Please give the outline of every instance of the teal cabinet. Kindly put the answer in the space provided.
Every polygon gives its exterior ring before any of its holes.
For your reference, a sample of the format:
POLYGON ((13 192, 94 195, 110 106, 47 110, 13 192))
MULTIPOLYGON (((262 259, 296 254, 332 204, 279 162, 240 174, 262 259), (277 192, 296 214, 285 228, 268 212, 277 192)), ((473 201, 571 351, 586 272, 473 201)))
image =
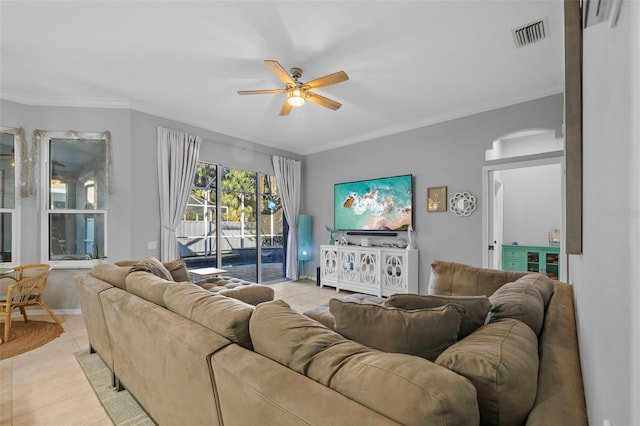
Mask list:
POLYGON ((560 248, 556 246, 532 246, 510 245, 502 245, 502 270, 517 271, 537 272, 547 275, 550 279, 558 280, 560 275, 560 248))

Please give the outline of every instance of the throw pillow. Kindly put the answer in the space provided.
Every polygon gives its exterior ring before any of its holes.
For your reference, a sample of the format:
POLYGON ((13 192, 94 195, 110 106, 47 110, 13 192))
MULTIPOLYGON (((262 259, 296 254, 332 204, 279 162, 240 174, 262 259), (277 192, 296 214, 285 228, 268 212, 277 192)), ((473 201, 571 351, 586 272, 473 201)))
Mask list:
POLYGON ((169 281, 174 281, 171 274, 161 262, 157 259, 153 257, 147 257, 132 266, 130 272, 134 272, 139 271, 149 272, 161 278, 165 279, 169 281))
POLYGON ((447 347, 456 342, 464 309, 461 305, 449 304, 440 307, 407 311, 400 309, 369 303, 360 303, 336 299, 331 299, 329 304, 331 313, 335 316, 335 327, 337 332, 346 337, 367 346, 387 352, 393 352, 419 356, 432 361, 447 347))
POLYGON ((539 363, 537 338, 528 326, 517 320, 505 319, 498 322, 483 326, 469 336, 446 349, 436 360, 436 364, 443 366, 469 379, 477 390, 477 398, 480 411, 480 425, 520 425, 524 424, 536 398, 539 363))
POLYGON ((502 319, 509 318, 520 320, 529 326, 538 337, 541 331, 544 319, 544 303, 542 297, 538 291, 527 283, 521 282, 513 282, 506 284, 496 291, 490 298, 492 307, 487 317, 487 323, 491 323, 502 319))
POLYGON ((521 283, 525 283, 531 286, 537 290, 543 298, 545 312, 554 291, 553 281, 545 275, 541 274, 529 274, 517 280, 516 282, 521 283))
POLYGON ((443 306, 449 303, 454 303, 462 306, 465 312, 461 319, 460 328, 458 335, 458 341, 467 336, 480 327, 485 323, 488 313, 491 307, 491 303, 486 296, 444 296, 428 295, 406 294, 393 294, 386 300, 385 305, 389 307, 394 307, 409 310, 432 308, 443 306))
POLYGON ((183 259, 180 258, 175 260, 167 262, 162 263, 169 272, 173 279, 173 281, 180 282, 190 282, 189 274, 185 263, 183 259))

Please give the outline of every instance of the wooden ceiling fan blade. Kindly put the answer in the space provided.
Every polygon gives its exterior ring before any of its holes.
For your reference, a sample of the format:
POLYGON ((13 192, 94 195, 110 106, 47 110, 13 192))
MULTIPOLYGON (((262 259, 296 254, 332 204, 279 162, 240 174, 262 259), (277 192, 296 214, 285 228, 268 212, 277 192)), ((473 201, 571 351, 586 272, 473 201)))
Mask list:
POLYGON ((285 99, 284 103, 280 111, 279 115, 282 116, 289 115, 291 111, 294 108, 288 103, 289 102, 285 99))
POLYGON ((313 93, 308 93, 307 101, 308 100, 317 104, 331 109, 336 110, 340 108, 342 104, 330 99, 320 95, 313 93))
POLYGON ((348 75, 343 71, 339 71, 332 74, 330 74, 308 82, 303 85, 308 87, 314 89, 331 85, 339 83, 345 81, 349 79, 348 75))
POLYGON ((264 90, 253 90, 239 91, 237 92, 239 95, 243 95, 264 94, 278 94, 285 93, 287 89, 268 89, 264 90))
POLYGON ((280 80, 284 82, 288 86, 296 86, 296 84, 292 77, 288 73, 277 61, 273 60, 265 60, 264 62, 267 64, 280 80))

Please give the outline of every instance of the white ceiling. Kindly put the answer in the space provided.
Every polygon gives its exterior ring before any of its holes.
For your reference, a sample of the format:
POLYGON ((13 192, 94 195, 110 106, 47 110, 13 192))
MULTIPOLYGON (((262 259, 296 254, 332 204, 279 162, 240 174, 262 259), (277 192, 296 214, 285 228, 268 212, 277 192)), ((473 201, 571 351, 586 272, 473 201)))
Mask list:
POLYGON ((31 105, 125 107, 173 119, 235 137, 305 155, 563 91, 562 3, 558 0, 444 1, 227 1, 134 1, 0 1, 1 34, 0 97, 31 105), (284 86, 263 62, 264 58, 278 60, 287 70, 295 66, 303 69, 302 82, 344 69, 351 80, 316 91, 343 104, 336 112, 312 103, 294 109, 290 116, 278 116, 285 95, 238 96, 237 90, 270 89, 284 86), (542 18, 548 18, 550 38, 523 48, 516 48, 510 30, 542 18))

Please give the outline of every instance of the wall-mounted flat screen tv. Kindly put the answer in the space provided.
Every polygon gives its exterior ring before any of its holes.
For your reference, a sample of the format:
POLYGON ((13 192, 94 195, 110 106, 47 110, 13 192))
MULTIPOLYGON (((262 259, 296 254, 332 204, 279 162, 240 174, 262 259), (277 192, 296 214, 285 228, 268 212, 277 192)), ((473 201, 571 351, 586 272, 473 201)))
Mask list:
POLYGON ((413 185, 412 174, 334 184, 334 228, 338 230, 351 231, 400 231, 407 230, 412 223, 413 185))

